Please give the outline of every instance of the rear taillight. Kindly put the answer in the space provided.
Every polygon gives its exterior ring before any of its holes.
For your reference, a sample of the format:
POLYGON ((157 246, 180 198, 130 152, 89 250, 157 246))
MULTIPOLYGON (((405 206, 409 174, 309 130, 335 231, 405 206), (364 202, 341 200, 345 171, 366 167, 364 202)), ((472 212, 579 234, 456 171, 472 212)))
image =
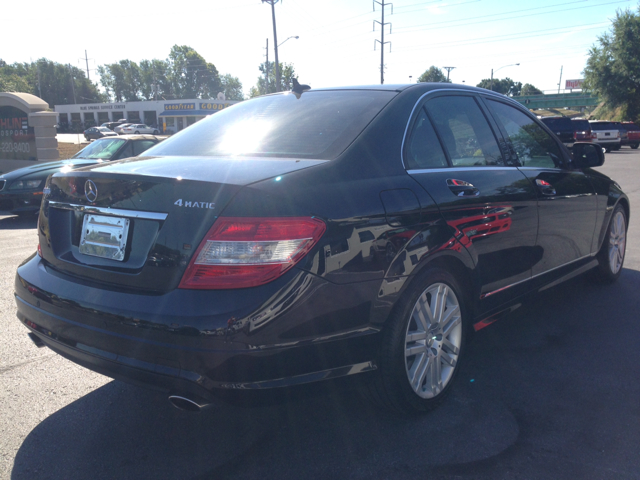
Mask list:
POLYGON ((199 246, 182 279, 179 288, 190 289, 226 289, 252 287, 265 284, 279 277, 296 264, 320 239, 326 228, 325 223, 317 218, 307 217, 250 218, 236 217, 220 217, 216 221, 199 246))
POLYGON ((590 137, 593 139, 597 139, 597 133, 595 131, 591 131, 590 133, 590 137))

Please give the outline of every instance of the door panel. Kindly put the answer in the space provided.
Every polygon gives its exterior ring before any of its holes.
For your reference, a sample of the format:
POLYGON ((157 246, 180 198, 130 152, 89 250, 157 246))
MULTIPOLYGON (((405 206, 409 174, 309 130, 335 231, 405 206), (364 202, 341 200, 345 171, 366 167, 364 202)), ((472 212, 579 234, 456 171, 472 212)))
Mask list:
MULTIPOLYGON (((537 202, 535 190, 530 182, 516 167, 506 166, 496 139, 488 121, 473 97, 449 95, 428 100, 415 119, 414 127, 407 143, 404 157, 412 177, 421 184, 437 203, 445 220, 460 243, 464 245, 475 260, 482 297, 530 278, 532 265, 540 260, 536 246, 537 224, 537 202), (440 167, 445 159, 449 168, 440 167)), ((491 298, 494 305, 506 299, 512 292, 504 292, 491 298)))
POLYGON ((510 141, 511 149, 518 158, 521 172, 528 177, 535 189, 538 200, 539 223, 537 244, 542 253, 539 260, 533 267, 532 274, 537 275, 569 263, 590 254, 596 219, 596 197, 592 184, 582 171, 570 168, 570 161, 558 144, 534 119, 514 107, 499 101, 486 99, 486 102, 496 121, 504 130, 510 141))

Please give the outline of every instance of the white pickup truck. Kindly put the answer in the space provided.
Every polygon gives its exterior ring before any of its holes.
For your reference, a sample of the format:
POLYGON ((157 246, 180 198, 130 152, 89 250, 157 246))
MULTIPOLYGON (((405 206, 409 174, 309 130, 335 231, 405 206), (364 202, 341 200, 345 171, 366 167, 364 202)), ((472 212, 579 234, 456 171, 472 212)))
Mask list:
POLYGON ((616 126, 612 122, 606 121, 589 121, 593 133, 596 133, 597 138, 592 141, 599 144, 608 152, 612 150, 619 150, 621 147, 621 139, 620 132, 616 126))

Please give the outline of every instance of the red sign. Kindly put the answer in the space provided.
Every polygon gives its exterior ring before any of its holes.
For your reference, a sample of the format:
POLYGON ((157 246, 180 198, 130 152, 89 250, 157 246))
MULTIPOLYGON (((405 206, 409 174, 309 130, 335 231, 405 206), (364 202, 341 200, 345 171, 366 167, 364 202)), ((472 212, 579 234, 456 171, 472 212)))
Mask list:
POLYGON ((584 79, 576 79, 572 80, 566 80, 566 84, 565 89, 582 89, 582 84, 583 86, 584 79))

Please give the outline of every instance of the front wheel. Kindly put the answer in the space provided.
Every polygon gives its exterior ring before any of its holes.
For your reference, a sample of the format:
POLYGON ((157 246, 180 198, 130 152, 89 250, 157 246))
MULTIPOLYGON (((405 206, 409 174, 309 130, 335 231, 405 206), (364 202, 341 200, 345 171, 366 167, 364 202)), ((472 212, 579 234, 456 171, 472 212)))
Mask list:
POLYGON ((630 147, 633 149, 638 149, 638 148, 640 144, 636 144, 638 143, 631 145, 630 147))
POLYGON ((153 135, 158 135, 159 133, 159 131, 158 130, 154 130, 153 133, 153 135))
POLYGON ((415 285, 408 290, 395 312, 389 319, 389 324, 383 335, 377 375, 372 381, 370 390, 375 400, 383 406, 407 413, 427 411, 437 406, 449 391, 453 380, 457 372, 461 354, 464 346, 466 317, 462 291, 455 278, 447 270, 431 269, 414 280, 415 285))
POLYGON ((624 261, 626 248, 627 222, 624 208, 619 204, 613 212, 603 244, 600 251, 597 256, 598 266, 596 272, 598 279, 606 283, 611 283, 617 280, 621 273, 624 261))

